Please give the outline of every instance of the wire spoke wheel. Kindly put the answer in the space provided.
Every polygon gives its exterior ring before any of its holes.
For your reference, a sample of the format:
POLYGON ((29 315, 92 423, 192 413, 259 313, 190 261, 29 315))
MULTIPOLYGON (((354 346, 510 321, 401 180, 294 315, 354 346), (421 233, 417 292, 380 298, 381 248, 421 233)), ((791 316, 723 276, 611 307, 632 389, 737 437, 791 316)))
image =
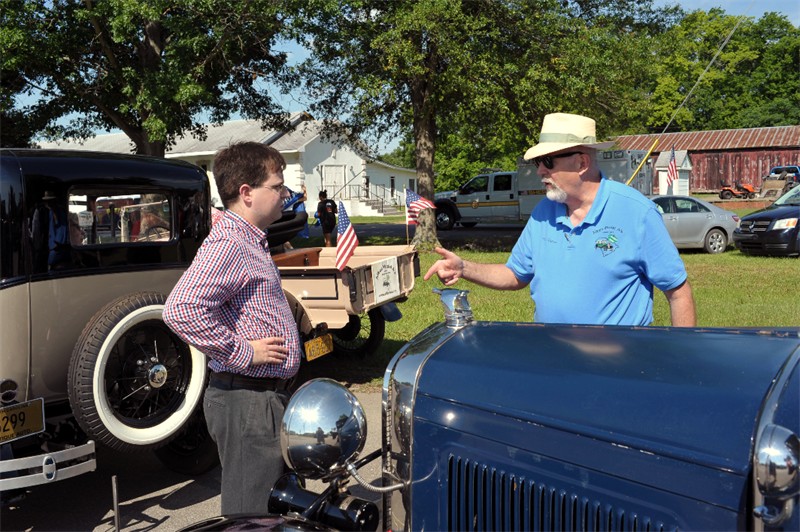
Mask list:
POLYGON ((330 331, 333 337, 334 349, 335 354, 349 357, 364 358, 374 353, 382 342, 385 334, 385 319, 379 307, 375 308, 362 315, 350 315, 350 321, 344 328, 330 331))
POLYGON ((119 299, 103 308, 88 323, 74 349, 69 368, 69 399, 78 424, 90 437, 115 450, 154 449, 172 440, 188 420, 201 400, 206 378, 205 356, 187 345, 168 328, 161 318, 165 295, 154 293, 138 293, 119 299))

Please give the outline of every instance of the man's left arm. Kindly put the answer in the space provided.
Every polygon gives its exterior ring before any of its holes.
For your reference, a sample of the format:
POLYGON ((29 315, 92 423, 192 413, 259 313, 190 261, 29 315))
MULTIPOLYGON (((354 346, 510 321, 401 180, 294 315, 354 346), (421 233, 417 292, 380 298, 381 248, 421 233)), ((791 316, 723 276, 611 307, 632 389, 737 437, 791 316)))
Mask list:
POLYGON ((692 291, 688 279, 676 288, 668 290, 664 292, 670 307, 671 322, 674 327, 692 327, 696 326, 696 310, 692 291))

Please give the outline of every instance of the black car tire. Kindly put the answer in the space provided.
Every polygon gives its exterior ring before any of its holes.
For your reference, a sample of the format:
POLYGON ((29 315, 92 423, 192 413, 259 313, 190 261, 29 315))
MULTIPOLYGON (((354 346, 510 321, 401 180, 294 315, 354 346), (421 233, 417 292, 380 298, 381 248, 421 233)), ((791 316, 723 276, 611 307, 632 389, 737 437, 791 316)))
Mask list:
POLYGON ((195 476, 203 474, 217 467, 220 463, 217 446, 208 431, 202 408, 198 407, 190 419, 183 427, 177 437, 162 447, 155 449, 154 454, 164 466, 175 472, 190 476, 195 476))
POLYGON ((442 230, 451 230, 455 223, 455 215, 453 211, 450 207, 442 206, 444 207, 437 207, 435 213, 435 217, 436 225, 437 229, 442 230))
POLYGON ((165 296, 159 293, 143 292, 122 297, 110 303, 94 315, 84 329, 72 353, 68 375, 69 398, 74 416, 85 433, 99 443, 120 451, 155 449, 164 445, 177 436, 202 399, 206 378, 206 362, 203 354, 187 345, 169 329, 162 319, 165 296))
POLYGON ((351 357, 363 359, 375 352, 382 342, 385 334, 385 319, 380 308, 370 309, 367 314, 357 315, 350 315, 348 325, 341 329, 331 330, 334 347, 334 353, 340 356, 351 357))
POLYGON ((724 200, 731 199, 733 195, 733 193, 729 190, 724 190, 720 192, 720 198, 724 200))
POLYGON ((721 230, 717 228, 713 228, 705 236, 704 248, 707 253, 714 254, 725 252, 728 244, 728 240, 726 234, 721 230))

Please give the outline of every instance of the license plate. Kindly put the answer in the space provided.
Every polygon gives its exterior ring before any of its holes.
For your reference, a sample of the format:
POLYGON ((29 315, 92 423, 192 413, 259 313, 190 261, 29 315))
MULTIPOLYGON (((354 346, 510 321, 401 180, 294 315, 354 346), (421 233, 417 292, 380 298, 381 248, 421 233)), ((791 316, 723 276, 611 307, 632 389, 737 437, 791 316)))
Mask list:
POLYGON ((43 432, 44 428, 44 402, 42 398, 38 398, 27 402, 8 406, 0 408, 0 443, 7 443, 23 437, 38 433, 43 432))
POLYGON ((310 361, 330 353, 333 349, 333 342, 331 334, 326 334, 305 342, 306 361, 310 361))

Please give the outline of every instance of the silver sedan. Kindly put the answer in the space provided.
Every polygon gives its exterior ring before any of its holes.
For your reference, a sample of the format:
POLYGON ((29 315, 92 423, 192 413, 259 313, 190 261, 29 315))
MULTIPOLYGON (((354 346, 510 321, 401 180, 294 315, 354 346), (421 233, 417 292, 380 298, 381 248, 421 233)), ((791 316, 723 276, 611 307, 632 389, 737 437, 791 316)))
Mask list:
POLYGON ((720 253, 725 251, 732 240, 733 231, 738 226, 740 219, 735 213, 719 208, 708 202, 694 197, 686 196, 654 196, 649 198, 656 203, 673 242, 679 248, 701 248, 710 253, 720 253))

